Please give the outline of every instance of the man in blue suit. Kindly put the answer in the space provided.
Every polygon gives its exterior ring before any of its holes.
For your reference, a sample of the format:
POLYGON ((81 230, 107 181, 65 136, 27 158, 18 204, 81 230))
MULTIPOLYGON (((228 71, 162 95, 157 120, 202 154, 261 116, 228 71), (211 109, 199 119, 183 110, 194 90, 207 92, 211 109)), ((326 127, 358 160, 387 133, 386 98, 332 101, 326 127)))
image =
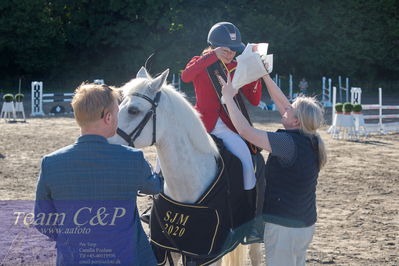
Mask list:
POLYGON ((114 264, 125 265, 156 265, 156 261, 140 221, 136 203, 136 196, 138 191, 148 194, 155 194, 161 192, 163 187, 163 182, 162 178, 153 173, 150 166, 143 156, 143 152, 126 146, 108 144, 107 139, 115 134, 118 122, 118 93, 105 85, 87 84, 82 84, 77 90, 72 102, 76 121, 81 129, 81 135, 74 144, 63 148, 44 157, 42 161, 40 174, 37 186, 35 208, 35 223, 38 230, 56 241, 57 255, 57 265, 110 265, 114 264))

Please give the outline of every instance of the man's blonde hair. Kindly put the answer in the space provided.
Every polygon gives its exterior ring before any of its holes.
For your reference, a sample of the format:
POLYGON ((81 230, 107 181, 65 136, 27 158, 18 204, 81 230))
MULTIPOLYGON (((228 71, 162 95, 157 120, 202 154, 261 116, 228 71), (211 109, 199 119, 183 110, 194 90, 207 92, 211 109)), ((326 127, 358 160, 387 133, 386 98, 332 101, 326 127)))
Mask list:
POLYGON ((90 83, 82 83, 76 90, 71 104, 74 111, 75 119, 79 125, 79 126, 83 127, 102 118, 108 112, 112 111, 113 105, 119 98, 119 93, 116 91, 105 85, 94 84, 90 83))

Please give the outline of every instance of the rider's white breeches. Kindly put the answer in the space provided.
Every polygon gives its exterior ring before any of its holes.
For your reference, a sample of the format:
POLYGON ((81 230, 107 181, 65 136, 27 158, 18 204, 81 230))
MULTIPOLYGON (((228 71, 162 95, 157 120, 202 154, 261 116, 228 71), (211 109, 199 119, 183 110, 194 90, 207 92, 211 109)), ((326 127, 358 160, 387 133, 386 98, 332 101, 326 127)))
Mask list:
POLYGON ((213 134, 224 141, 224 144, 228 150, 240 159, 242 163, 243 168, 244 188, 246 190, 250 190, 254 188, 256 183, 256 179, 253 166, 251 155, 249 150, 246 144, 242 138, 236 133, 229 129, 219 117, 216 124, 211 134, 213 134))

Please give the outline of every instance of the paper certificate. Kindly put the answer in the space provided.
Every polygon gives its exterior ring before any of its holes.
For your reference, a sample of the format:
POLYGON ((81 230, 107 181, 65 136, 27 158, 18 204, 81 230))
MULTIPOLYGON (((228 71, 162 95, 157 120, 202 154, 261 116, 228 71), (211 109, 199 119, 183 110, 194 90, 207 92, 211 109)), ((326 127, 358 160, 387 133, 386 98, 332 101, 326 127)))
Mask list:
POLYGON ((273 66, 273 54, 267 55, 268 43, 261 43, 259 44, 248 44, 242 54, 237 57, 237 66, 232 82, 233 87, 237 90, 246 84, 250 83, 257 80, 263 76, 267 74, 272 72, 273 66))

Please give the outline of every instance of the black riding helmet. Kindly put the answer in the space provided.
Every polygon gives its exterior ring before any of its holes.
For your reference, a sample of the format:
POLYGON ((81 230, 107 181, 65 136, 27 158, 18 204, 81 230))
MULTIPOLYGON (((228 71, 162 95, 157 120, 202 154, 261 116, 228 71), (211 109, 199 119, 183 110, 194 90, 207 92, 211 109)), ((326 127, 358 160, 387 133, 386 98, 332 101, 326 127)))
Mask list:
POLYGON ((209 32, 207 40, 209 44, 213 47, 227 47, 234 51, 241 53, 245 49, 245 45, 241 42, 241 35, 239 29, 233 24, 229 22, 220 22, 211 27, 209 32))

